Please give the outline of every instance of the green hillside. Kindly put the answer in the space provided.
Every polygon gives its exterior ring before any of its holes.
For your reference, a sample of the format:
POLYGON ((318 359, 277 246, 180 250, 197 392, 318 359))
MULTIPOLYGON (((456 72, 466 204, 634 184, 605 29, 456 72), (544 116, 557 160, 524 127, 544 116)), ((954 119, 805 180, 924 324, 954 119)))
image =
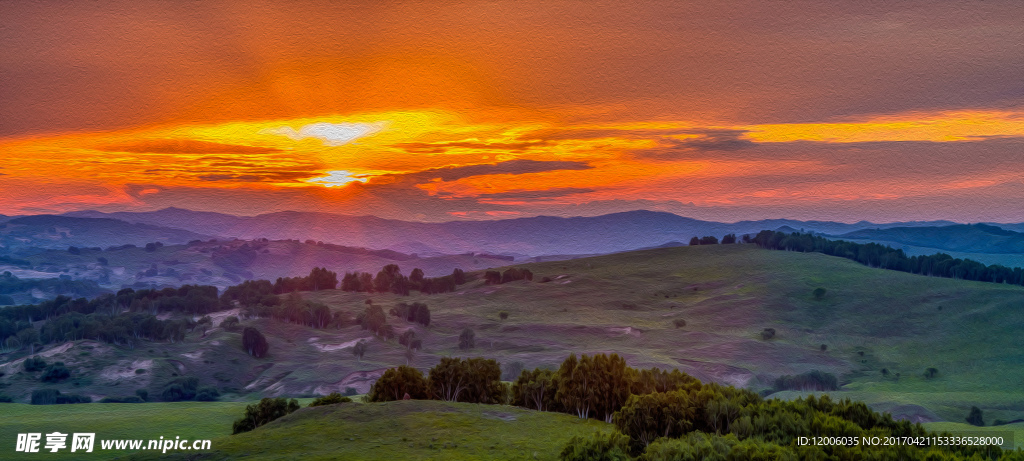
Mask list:
MULTIPOLYGON (((407 363, 425 370, 444 356, 481 356, 496 359, 507 367, 517 362, 525 367, 556 366, 571 353, 619 353, 634 367, 676 367, 704 381, 716 381, 769 392, 777 377, 818 370, 837 375, 842 387, 832 395, 859 399, 914 421, 963 421, 971 406, 981 407, 989 424, 996 419, 1010 421, 1024 417, 1024 361, 1019 332, 1024 324, 1024 287, 926 277, 869 268, 848 260, 819 254, 761 250, 751 245, 718 245, 657 249, 567 261, 527 264, 535 279, 490 286, 474 280, 453 293, 409 296, 322 291, 302 295, 355 316, 370 298, 386 312, 399 302, 424 302, 431 308, 429 328, 388 316, 397 333, 413 329, 424 348, 410 355, 394 338, 386 342, 355 326, 324 330, 268 319, 242 320, 268 336, 270 355, 258 360, 242 352, 240 333, 215 328, 203 334, 197 330, 178 343, 146 343, 132 350, 90 341, 75 341, 39 353, 47 362, 64 361, 72 371, 71 380, 43 385, 37 375, 22 370, 23 350, 0 355, 0 392, 26 403, 32 390, 44 387, 93 397, 132 395, 136 389, 147 389, 155 399, 168 381, 184 375, 198 377, 200 385, 220 388, 223 400, 250 400, 266 396, 309 396, 347 390, 364 393, 384 369, 407 363), (475 330, 475 348, 460 351, 458 337, 465 327, 475 330), (351 353, 358 339, 366 339, 370 347, 361 361, 351 353), (760 335, 765 328, 775 329, 775 337, 766 340, 760 335), (817 287, 826 289, 820 300, 812 294, 817 287), (934 378, 923 376, 929 367, 938 370, 934 378), (674 320, 686 321, 680 329, 674 320)), ((215 325, 236 310, 214 314, 215 325)), ((787 398, 797 393, 790 391, 778 395, 787 398)))
POLYGON ((299 456, 304 460, 381 460, 392 459, 443 460, 518 460, 555 459, 568 440, 577 435, 586 436, 598 432, 612 432, 613 425, 590 420, 581 420, 571 415, 533 411, 513 407, 432 401, 397 401, 384 403, 365 404, 351 403, 304 409, 250 432, 212 440, 213 452, 195 458, 183 452, 176 457, 144 453, 131 456, 131 460, 167 459, 212 460, 265 460, 294 459, 299 456))

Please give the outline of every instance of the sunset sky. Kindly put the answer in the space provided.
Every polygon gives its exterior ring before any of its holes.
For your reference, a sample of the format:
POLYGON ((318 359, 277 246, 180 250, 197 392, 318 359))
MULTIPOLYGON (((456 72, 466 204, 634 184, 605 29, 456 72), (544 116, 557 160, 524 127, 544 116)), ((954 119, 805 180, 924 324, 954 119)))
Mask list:
POLYGON ((510 218, 541 215, 584 216, 639 209, 660 210, 697 218, 728 221, 768 218, 889 221, 930 220, 1024 222, 1024 7, 1019 0, 987 1, 815 2, 569 2, 565 1, 371 2, 126 2, 0 1, 0 214, 60 213, 74 210, 147 211, 171 206, 246 215, 286 210, 317 211, 425 221, 510 218))

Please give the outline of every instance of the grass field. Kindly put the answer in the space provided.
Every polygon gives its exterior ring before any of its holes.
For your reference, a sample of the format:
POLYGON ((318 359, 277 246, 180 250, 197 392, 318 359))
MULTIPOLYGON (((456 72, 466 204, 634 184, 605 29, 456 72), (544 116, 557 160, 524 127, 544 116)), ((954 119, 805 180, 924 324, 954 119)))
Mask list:
MULTIPOLYGON (((185 374, 222 390, 224 400, 251 400, 266 396, 308 396, 353 388, 363 393, 384 369, 407 363, 426 371, 444 356, 483 356, 507 364, 555 367, 571 353, 619 353, 632 367, 675 367, 700 378, 766 391, 778 376, 820 369, 838 376, 843 387, 833 395, 865 401, 884 411, 898 410, 912 420, 961 422, 972 405, 983 409, 986 421, 1024 418, 1024 354, 1019 333, 1024 327, 1024 287, 926 277, 866 267, 844 259, 823 255, 761 250, 747 244, 654 249, 567 261, 523 264, 535 274, 534 280, 487 286, 478 280, 459 287, 458 292, 434 295, 361 294, 331 290, 303 293, 304 297, 356 315, 370 298, 386 311, 399 302, 424 302, 430 306, 432 320, 429 328, 388 317, 398 333, 411 328, 423 342, 423 350, 409 357, 397 341, 376 339, 356 326, 322 330, 265 319, 243 321, 267 334, 271 355, 260 360, 248 356, 240 348, 240 334, 215 328, 206 334, 192 333, 181 344, 149 343, 131 350, 83 340, 43 351, 46 361, 64 360, 73 370, 72 379, 50 387, 100 398, 106 395, 130 395, 139 387, 157 396, 164 382, 185 374), (476 331, 476 348, 460 351, 457 337, 465 327, 476 331), (352 345, 361 338, 369 340, 369 350, 361 360, 352 355, 352 345), (766 341, 759 335, 764 328, 776 329, 776 337, 766 341), (935 378, 923 377, 930 366, 939 370, 935 378), (819 286, 827 291, 819 300, 811 293, 819 286), (676 319, 686 320, 682 329, 673 324, 676 319)), ((20 370, 20 355, 0 356, 0 391, 26 403, 31 389, 42 387, 37 376, 20 370)))
MULTIPOLYGON (((531 411, 513 407, 432 401, 396 401, 387 403, 365 404, 352 403, 304 409, 251 432, 213 440, 214 452, 197 458, 189 458, 185 453, 170 459, 193 459, 227 460, 240 459, 273 460, 299 459, 308 460, 390 460, 405 459, 428 460, 514 460, 555 459, 566 442, 575 435, 588 435, 612 431, 613 425, 590 420, 585 421, 569 415, 531 411)), ((160 455, 142 453, 129 457, 133 460, 166 459, 160 455)))
POLYGON ((110 452, 100 452, 98 442, 92 454, 70 453, 70 441, 67 448, 58 452, 24 453, 14 453, 17 434, 34 432, 45 433, 57 432, 69 434, 76 432, 96 433, 97 439, 157 439, 162 436, 173 438, 177 436, 192 439, 210 439, 230 435, 232 422, 244 414, 246 402, 177 402, 172 403, 116 404, 87 404, 40 406, 21 404, 2 404, 1 410, 4 416, 0 421, 0 439, 4 448, 0 459, 38 459, 43 457, 56 460, 93 459, 109 459, 126 453, 110 452))

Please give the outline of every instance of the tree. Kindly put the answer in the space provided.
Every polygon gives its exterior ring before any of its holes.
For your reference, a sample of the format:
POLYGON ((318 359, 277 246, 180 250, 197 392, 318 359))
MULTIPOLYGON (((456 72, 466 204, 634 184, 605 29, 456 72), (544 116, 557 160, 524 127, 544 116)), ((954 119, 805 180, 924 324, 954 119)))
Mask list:
POLYGON ((398 340, 399 344, 408 347, 406 348, 411 348, 411 343, 415 336, 415 332, 411 329, 404 331, 401 335, 400 334, 398 340))
POLYGON ((735 244, 737 241, 737 236, 734 234, 726 234, 722 239, 721 243, 724 244, 735 244))
POLYGON ((505 311, 501 311, 500 313, 499 311, 499 317, 502 321, 506 320, 509 316, 509 313, 505 311))
POLYGON ((502 279, 501 273, 493 270, 489 270, 484 273, 485 283, 490 285, 493 284, 500 284, 502 279))
POLYGON ((358 361, 360 361, 366 352, 368 348, 367 342, 364 340, 359 340, 353 347, 352 354, 356 356, 358 361))
POLYGON ((463 350, 471 349, 475 347, 475 334, 472 329, 468 328, 463 329, 460 335, 459 340, 459 348, 463 350))
POLYGON ((933 367, 930 367, 926 369, 924 376, 929 379, 935 378, 938 374, 938 369, 933 367))
POLYGON ((269 350, 269 346, 263 334, 253 327, 246 327, 243 331, 242 341, 244 350, 250 355, 256 358, 261 358, 267 355, 269 350))
POLYGON ((337 273, 329 271, 325 268, 313 268, 308 278, 309 283, 313 291, 329 289, 335 289, 338 284, 337 273))
POLYGON ((819 300, 823 299, 827 291, 825 288, 819 287, 815 289, 814 289, 812 293, 813 297, 818 300, 819 300))
POLYGON ((531 371, 523 370, 513 384, 512 389, 514 405, 534 409, 540 411, 557 411, 559 406, 555 396, 557 389, 557 383, 555 371, 537 368, 531 371))
POLYGON ((402 400, 406 393, 413 399, 423 400, 428 398, 428 382, 421 371, 409 366, 403 365, 396 368, 388 369, 373 385, 367 395, 368 400, 372 402, 380 402, 402 400))
POLYGON ((34 354, 35 345, 40 341, 39 331, 32 327, 28 327, 17 332, 17 339, 22 346, 29 346, 30 350, 30 354, 34 354))
POLYGON ((711 236, 705 236, 700 238, 699 243, 701 245, 710 245, 717 244, 719 243, 717 237, 711 236))
POLYGON ((460 285, 466 283, 466 279, 465 272, 459 268, 455 268, 452 273, 451 276, 453 280, 456 285, 460 285))
POLYGON ((972 406, 970 410, 969 414, 965 419, 969 424, 980 427, 985 425, 983 418, 982 410, 975 406, 972 406))
POLYGON ((696 246, 700 245, 700 238, 695 236, 691 238, 691 239, 689 242, 689 246, 696 246))
POLYGON ((368 330, 379 336, 383 336, 386 334, 387 320, 382 307, 369 303, 362 313, 357 316, 357 321, 364 330, 368 330))
POLYGON ((254 429, 293 412, 300 408, 297 399, 288 399, 280 398, 263 398, 257 405, 248 405, 242 418, 234 422, 233 427, 233 434, 250 431, 254 429))
POLYGON ((423 281, 424 277, 424 273, 422 269, 418 268, 414 268, 412 272, 410 273, 409 277, 409 281, 413 283, 417 288, 422 281, 423 281))
POLYGON ((775 336, 776 332, 774 328, 764 328, 761 333, 761 337, 763 340, 767 340, 771 339, 775 336))

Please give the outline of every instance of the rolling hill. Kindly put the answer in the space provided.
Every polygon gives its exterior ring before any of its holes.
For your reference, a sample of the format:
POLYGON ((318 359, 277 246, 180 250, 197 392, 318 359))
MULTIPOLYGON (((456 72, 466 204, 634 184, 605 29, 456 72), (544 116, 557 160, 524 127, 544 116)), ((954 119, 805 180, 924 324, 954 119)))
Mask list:
MULTIPOLYGON (((618 353, 633 367, 676 367, 704 381, 717 381, 771 393, 777 377, 817 370, 838 376, 841 386, 836 397, 853 397, 881 407, 899 408, 901 417, 917 421, 962 420, 970 406, 981 406, 988 418, 1010 421, 1024 416, 1019 330, 1024 326, 1024 287, 927 277, 869 268, 844 259, 817 254, 761 250, 750 244, 655 249, 564 261, 523 264, 535 274, 534 280, 486 286, 481 279, 459 287, 458 292, 433 295, 364 294, 331 290, 303 293, 302 297, 354 315, 364 309, 367 298, 387 311, 398 302, 425 302, 431 309, 429 328, 388 317, 397 332, 412 330, 423 342, 423 350, 410 355, 395 340, 383 341, 354 325, 338 329, 316 329, 270 319, 242 320, 267 334, 271 355, 257 360, 242 352, 239 333, 215 328, 205 333, 191 332, 182 343, 149 343, 131 350, 92 341, 73 341, 40 352, 47 361, 63 361, 74 371, 72 379, 53 388, 93 396, 126 395, 141 387, 156 396, 165 382, 179 375, 196 376, 202 384, 220 387, 227 400, 324 394, 350 388, 363 393, 384 369, 407 363, 425 370, 445 356, 482 356, 528 368, 556 366, 571 353, 618 353), (466 351, 456 347, 463 328, 476 330, 476 348, 466 351), (369 350, 361 360, 352 355, 352 346, 360 339, 369 340, 369 350), (765 328, 775 329, 775 336, 766 340, 760 335, 765 328), (923 376, 928 367, 939 370, 933 379, 923 376), (817 287, 827 290, 819 299, 811 294, 817 287)), ((3 392, 22 403, 40 382, 20 369, 24 351, 0 355, 3 392)), ((214 325, 238 310, 214 314, 214 325)))
POLYGON ((204 240, 212 238, 210 234, 198 233, 177 228, 163 227, 147 224, 133 223, 107 218, 82 218, 48 215, 38 215, 14 218, 0 224, 0 248, 7 251, 36 248, 51 249, 67 249, 72 246, 81 247, 105 247, 129 244, 141 246, 151 242, 160 242, 166 244, 182 243, 199 239, 204 240))
POLYGON ((994 226, 985 224, 974 224, 970 225, 956 225, 933 227, 897 227, 885 229, 863 229, 836 236, 836 238, 893 242, 899 244, 965 253, 1014 254, 1024 254, 1024 234, 994 226))

